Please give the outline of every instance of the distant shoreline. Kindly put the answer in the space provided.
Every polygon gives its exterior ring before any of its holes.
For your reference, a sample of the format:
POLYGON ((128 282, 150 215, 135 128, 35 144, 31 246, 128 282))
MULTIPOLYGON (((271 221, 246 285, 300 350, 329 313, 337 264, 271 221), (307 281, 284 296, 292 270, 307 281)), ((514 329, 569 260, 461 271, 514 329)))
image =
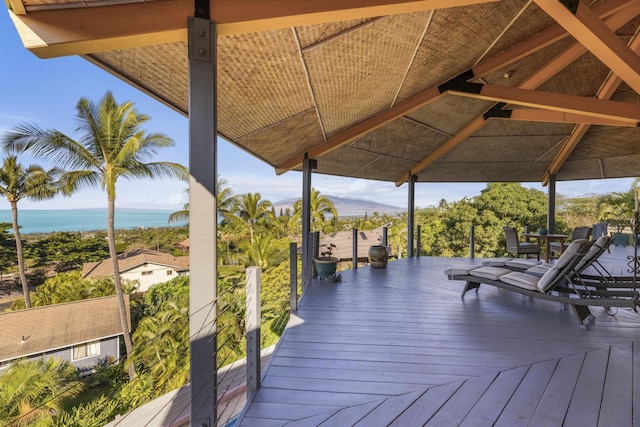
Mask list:
MULTIPOLYGON (((51 209, 43 210, 18 210, 18 223, 20 227, 21 234, 40 234, 60 232, 82 232, 105 231, 107 223, 107 208, 91 208, 89 209, 55 210, 51 209)), ((117 208, 115 214, 115 228, 121 230, 130 230, 140 228, 155 228, 178 227, 186 225, 186 221, 168 224, 168 217, 176 210, 141 209, 135 208, 117 208)), ((12 219, 10 210, 0 210, 0 222, 11 224, 12 219)))

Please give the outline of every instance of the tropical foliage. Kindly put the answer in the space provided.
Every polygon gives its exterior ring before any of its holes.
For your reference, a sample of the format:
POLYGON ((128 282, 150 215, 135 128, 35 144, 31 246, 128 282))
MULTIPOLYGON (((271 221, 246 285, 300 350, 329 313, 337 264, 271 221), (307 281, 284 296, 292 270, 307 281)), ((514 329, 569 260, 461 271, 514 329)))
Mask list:
POLYGON ((20 361, 11 365, 0 377, 0 426, 13 427, 47 423, 52 421, 54 415, 61 413, 63 400, 80 392, 82 386, 77 380, 74 367, 67 362, 52 358, 29 361, 20 361))
MULTIPOLYGON (((70 169, 64 175, 64 193, 70 194, 83 187, 98 186, 106 192, 108 205, 107 234, 110 256, 113 266, 115 288, 119 303, 121 321, 127 355, 133 351, 126 314, 126 306, 119 273, 114 225, 116 186, 118 179, 147 178, 176 178, 184 180, 188 179, 188 172, 184 166, 170 162, 150 162, 160 149, 173 146, 173 141, 162 133, 147 133, 141 126, 151 118, 137 112, 132 102, 117 103, 112 93, 108 91, 97 104, 85 98, 81 98, 76 106, 79 138, 75 139, 57 130, 44 130, 34 124, 19 125, 13 132, 9 132, 3 140, 4 148, 13 152, 28 152, 34 156, 47 159, 57 166, 70 169)), ((134 365, 130 365, 130 379, 135 377, 134 365)))
POLYGON ((18 202, 25 198, 36 200, 42 200, 53 197, 60 192, 59 179, 62 171, 56 168, 51 169, 47 171, 40 166, 34 165, 24 168, 17 160, 17 156, 6 156, 0 169, 0 194, 4 196, 11 206, 13 231, 15 239, 20 281, 22 286, 25 304, 27 308, 31 307, 23 255, 22 243, 18 221, 18 202))

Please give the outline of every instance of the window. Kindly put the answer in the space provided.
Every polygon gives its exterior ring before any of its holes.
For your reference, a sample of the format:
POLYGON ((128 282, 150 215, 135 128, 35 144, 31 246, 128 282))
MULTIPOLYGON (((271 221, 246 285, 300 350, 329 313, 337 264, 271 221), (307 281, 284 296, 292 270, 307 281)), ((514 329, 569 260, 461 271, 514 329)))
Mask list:
POLYGON ((167 270, 167 275, 169 276, 173 274, 173 270, 167 270))
POLYGON ((88 343, 77 345, 73 347, 73 355, 72 360, 76 360, 90 357, 94 356, 98 356, 100 353, 100 341, 94 341, 88 343))
POLYGON ((143 271, 141 274, 142 276, 151 275, 153 274, 153 271, 143 271))

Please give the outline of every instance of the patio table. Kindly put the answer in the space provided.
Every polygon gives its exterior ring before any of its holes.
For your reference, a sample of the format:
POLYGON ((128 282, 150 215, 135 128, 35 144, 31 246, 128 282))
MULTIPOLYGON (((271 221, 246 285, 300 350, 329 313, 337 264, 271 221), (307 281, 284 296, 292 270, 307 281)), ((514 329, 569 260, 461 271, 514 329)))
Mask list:
POLYGON ((529 238, 536 238, 540 244, 540 241, 544 241, 545 253, 545 262, 549 263, 550 255, 550 241, 560 241, 560 254, 564 250, 563 245, 564 239, 568 238, 568 235, 558 234, 523 233, 522 236, 529 238))

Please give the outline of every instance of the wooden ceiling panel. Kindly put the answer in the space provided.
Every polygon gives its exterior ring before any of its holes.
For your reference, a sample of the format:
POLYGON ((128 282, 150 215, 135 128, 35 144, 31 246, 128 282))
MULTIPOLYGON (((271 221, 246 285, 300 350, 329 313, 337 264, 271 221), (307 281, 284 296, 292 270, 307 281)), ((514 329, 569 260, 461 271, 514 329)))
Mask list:
POLYGON ((405 99, 426 88, 445 82, 450 78, 472 67, 484 54, 498 36, 501 30, 518 12, 523 1, 500 2, 436 11, 409 71, 405 82, 399 94, 398 101, 405 99), (451 28, 455 28, 456 37, 447 37, 451 28), (474 24, 461 24, 465 22, 474 24))
POLYGON ((238 143, 242 145, 246 150, 275 167, 278 164, 286 160, 287 152, 281 149, 281 147, 294 147, 301 153, 303 153, 322 140, 323 136, 314 110, 307 110, 307 111, 282 121, 274 125, 260 130, 238 139, 238 143))
POLYGON ((482 115, 496 103, 493 102, 475 99, 471 100, 453 96, 446 96, 407 115, 408 119, 409 118, 448 135, 453 135, 477 117, 482 115))
POLYGON ((441 133, 434 131, 411 120, 401 118, 384 127, 370 133, 348 145, 350 148, 383 154, 390 158, 396 158, 410 161, 411 162, 427 154, 444 142, 447 137, 441 133))
POLYGON ((346 127, 370 117, 380 111, 391 107, 398 89, 401 85, 405 71, 420 40, 421 30, 425 26, 428 19, 428 13, 419 13, 385 18, 352 32, 349 37, 336 38, 304 54, 304 60, 309 72, 310 83, 326 133, 329 137, 346 127))

